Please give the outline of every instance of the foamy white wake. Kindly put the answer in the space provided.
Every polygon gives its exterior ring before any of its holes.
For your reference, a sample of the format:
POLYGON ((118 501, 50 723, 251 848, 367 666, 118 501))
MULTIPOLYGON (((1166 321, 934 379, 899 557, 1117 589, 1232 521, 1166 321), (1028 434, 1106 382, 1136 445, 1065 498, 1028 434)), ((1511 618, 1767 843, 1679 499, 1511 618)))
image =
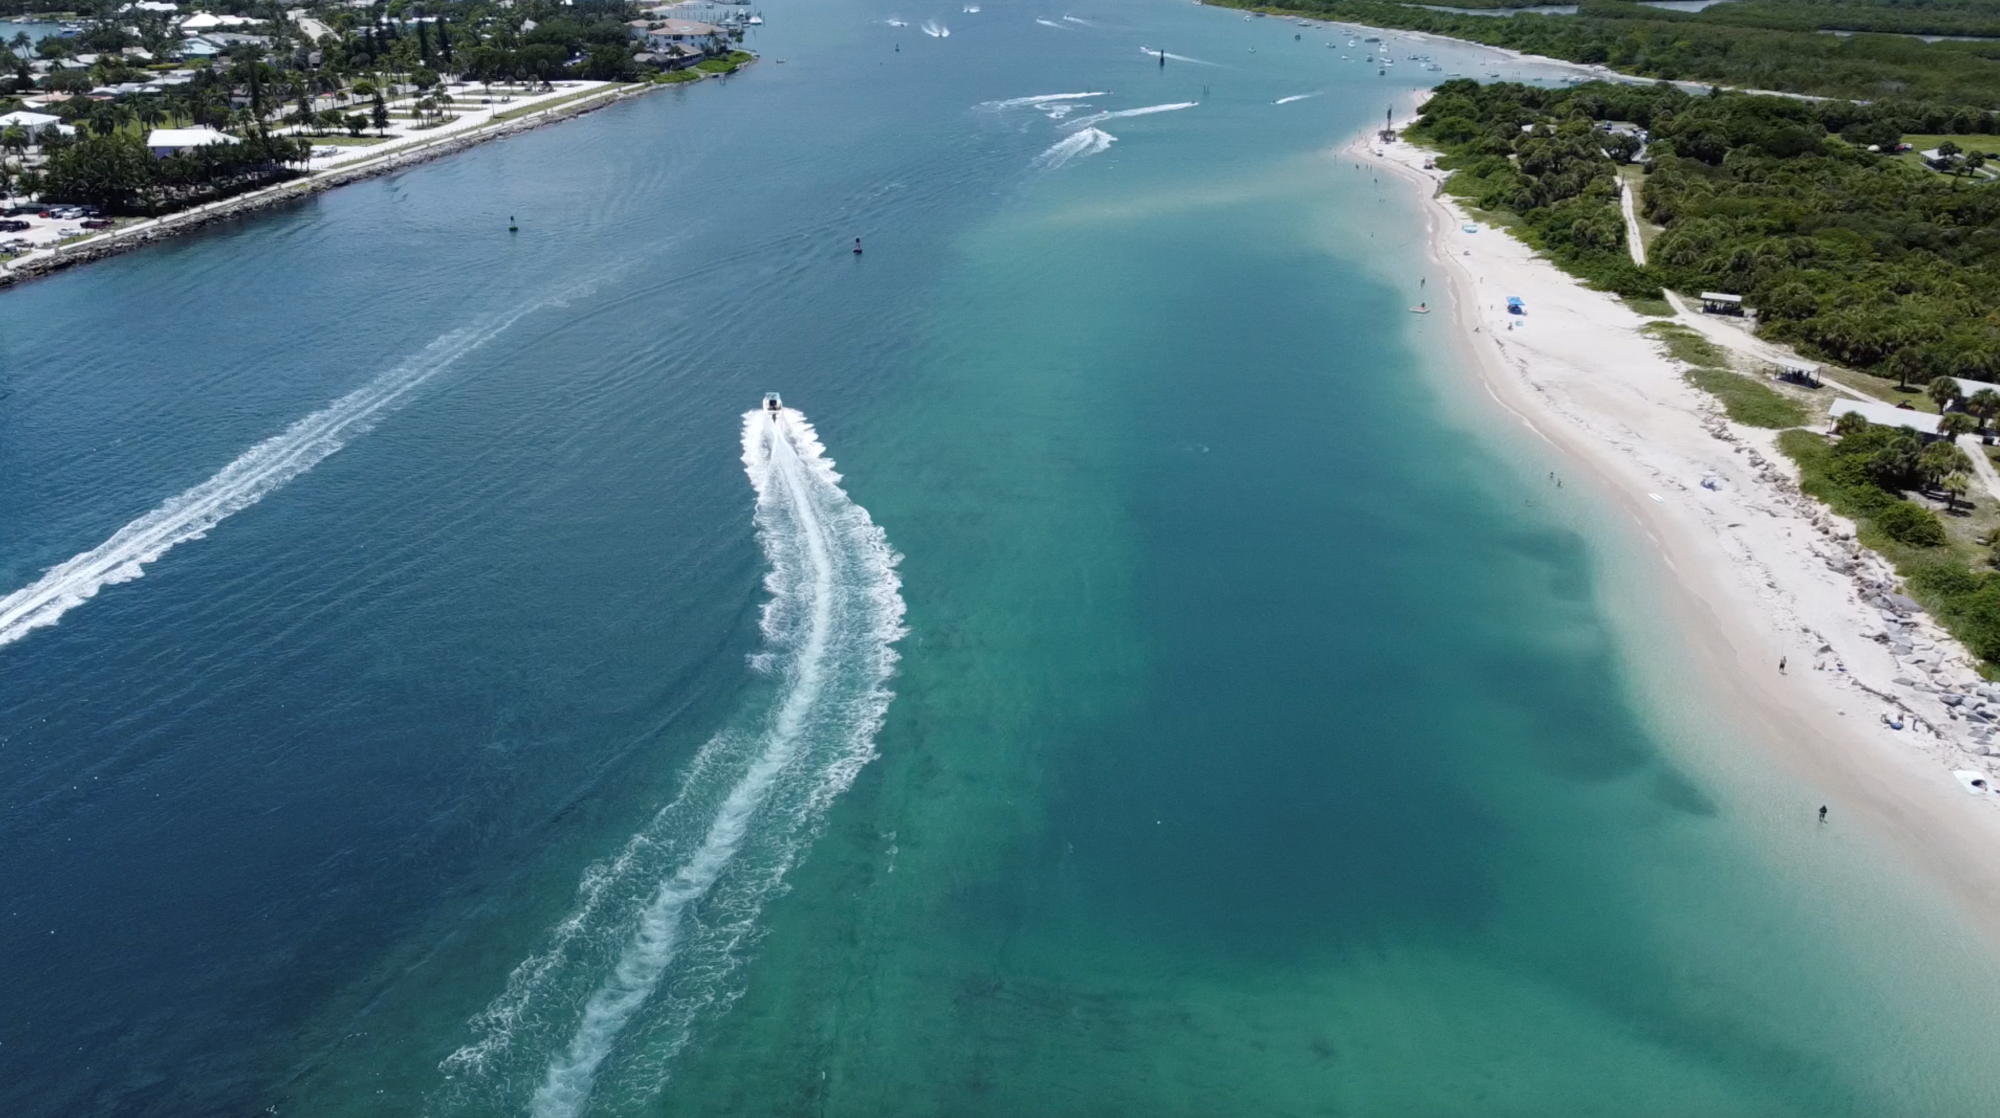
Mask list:
POLYGON ((1044 170, 1054 170, 1079 157, 1099 153, 1106 150, 1117 138, 1096 128, 1086 127, 1051 146, 1035 159, 1034 166, 1044 170))
POLYGON ((423 352, 244 452, 213 476, 123 526, 102 543, 47 570, 37 581, 0 598, 0 646, 19 640, 34 629, 55 624, 69 610, 89 600, 105 586, 141 578, 146 566, 180 544, 200 539, 224 519, 252 505, 332 455, 433 376, 495 336, 532 308, 527 308, 486 327, 451 332, 431 343, 423 352))
POLYGON ((777 680, 767 708, 752 713, 747 728, 720 734, 698 750, 679 791, 615 857, 585 873, 576 908, 554 928, 547 948, 515 967, 502 994, 471 1023, 482 1037, 445 1060, 447 1108, 484 1114, 524 1108, 537 1118, 568 1118, 592 1109, 622 1110, 656 1094, 703 1011, 727 1007, 737 994, 730 975, 758 934, 762 904, 816 836, 827 809, 874 754, 874 740, 892 696, 886 686, 897 658, 892 645, 903 634, 898 559, 867 512, 849 498, 809 423, 789 408, 775 420, 758 410, 744 416, 744 463, 757 496, 755 519, 769 567, 762 624, 777 680))
POLYGON ((921 26, 921 30, 927 35, 934 38, 949 37, 950 33, 949 28, 934 20, 926 20, 921 26))
POLYGON ((1067 22, 1086 26, 1095 26, 1089 22, 1091 21, 1065 14, 1062 18, 1063 22, 1067 22))
POLYGON ((1292 103, 1321 95, 1317 92, 1287 96, 1276 100, 1274 105, 1282 105, 1292 103))
POLYGON ((1052 103, 1087 99, 1107 95, 1104 91, 1089 92, 1060 93, 1026 96, 1003 100, 983 102, 977 107, 987 110, 998 110, 1026 106, 1039 106, 1052 103))
POLYGON ((1171 60, 1205 66, 1216 66, 1220 64, 1185 56, 1155 48, 1144 46, 1138 48, 1145 54, 1151 57, 1158 58, 1163 57, 1171 60))
POLYGON ((899 28, 908 26, 907 21, 896 18, 890 18, 883 21, 889 26, 899 28))
POLYGON ((1045 18, 1036 18, 1035 22, 1040 25, 1060 30, 1068 30, 1059 23, 1045 18))
POLYGON ((1100 112, 1069 122, 1068 127, 1078 128, 1090 126, 1107 120, 1143 116, 1175 111, 1196 107, 1198 102, 1184 102, 1155 105, 1124 110, 1100 112))

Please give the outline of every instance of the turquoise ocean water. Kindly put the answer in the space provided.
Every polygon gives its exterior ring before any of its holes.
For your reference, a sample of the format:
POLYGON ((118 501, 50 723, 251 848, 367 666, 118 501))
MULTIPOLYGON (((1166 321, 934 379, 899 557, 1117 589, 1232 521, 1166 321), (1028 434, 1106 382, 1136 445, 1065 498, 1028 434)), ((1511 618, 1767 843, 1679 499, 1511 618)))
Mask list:
POLYGON ((1663 570, 1587 483, 1547 489, 1556 461, 1486 404, 1432 318, 1405 314, 1424 272, 1416 206, 1334 151, 1423 79, 1408 53, 1483 73, 1472 53, 1402 44, 1386 77, 1341 35, 1174 3, 907 8, 839 1, 766 7, 759 66, 727 81, 663 93, 0 295, 0 832, 9 1013, 0 1017, 0 1100, 8 1114, 617 1115, 1985 1115, 2000 1107, 2000 976, 1984 939, 1870 835, 1810 823, 1822 795, 1725 722, 1655 592, 1663 570), (744 417, 772 389, 796 412, 744 417))

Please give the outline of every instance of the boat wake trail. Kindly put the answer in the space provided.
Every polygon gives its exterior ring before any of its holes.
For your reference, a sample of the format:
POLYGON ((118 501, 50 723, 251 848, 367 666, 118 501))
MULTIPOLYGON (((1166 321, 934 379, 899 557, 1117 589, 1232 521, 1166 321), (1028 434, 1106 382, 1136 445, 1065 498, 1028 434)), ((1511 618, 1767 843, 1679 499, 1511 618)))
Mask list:
POLYGON ((926 20, 921 26, 921 30, 927 35, 934 38, 940 38, 949 37, 950 31, 947 27, 934 20, 926 20))
POLYGON ((1040 25, 1060 30, 1067 30, 1062 24, 1045 18, 1036 18, 1035 22, 1040 25))
POLYGON ((1061 167, 1076 158, 1102 152, 1116 141, 1116 137, 1093 127, 1086 127, 1053 145, 1034 160, 1034 167, 1045 170, 1053 170, 1061 167))
POLYGON ((183 492, 122 527, 106 541, 47 570, 37 581, 0 598, 0 646, 17 641, 36 628, 55 624, 66 612, 92 598, 104 586, 138 579, 148 565, 179 544, 199 539, 223 520, 248 507, 308 471, 374 425, 383 414, 405 401, 419 386, 501 332, 534 307, 526 308, 483 328, 456 331, 440 337, 418 355, 246 451, 211 478, 183 492))
POLYGON ((537 1118, 558 1118, 639 1108, 659 1091, 703 1014, 725 1010, 738 994, 732 973, 758 937, 761 907, 817 835, 827 810, 874 754, 874 741, 893 693, 887 690, 904 611, 894 553, 881 529, 845 493, 811 426, 793 409, 773 417, 759 409, 744 418, 744 463, 755 491, 757 535, 769 565, 762 628, 771 654, 769 697, 700 748, 675 796, 611 859, 585 872, 576 907, 552 930, 546 947, 514 968, 501 995, 470 1023, 479 1038, 443 1061, 448 1083, 432 1112, 483 1114, 526 1111, 537 1118))
POLYGON ((1319 92, 1291 95, 1278 99, 1272 103, 1276 105, 1283 105, 1319 96, 1319 92))
POLYGON ((978 107, 986 110, 995 111, 1024 106, 1041 106, 1046 104, 1087 99, 1107 95, 1104 91, 1091 92, 1060 93, 1026 96, 1003 100, 983 102, 978 107))
POLYGON ((1183 102, 1156 105, 1124 110, 1100 112, 1083 117, 1069 123, 1068 127, 1078 128, 1087 127, 1108 120, 1144 116, 1196 107, 1198 102, 1183 102))
POLYGON ((1220 64, 1185 56, 1155 48, 1144 46, 1140 46, 1142 53, 1154 58, 1164 58, 1175 61, 1207 66, 1219 66, 1220 64))

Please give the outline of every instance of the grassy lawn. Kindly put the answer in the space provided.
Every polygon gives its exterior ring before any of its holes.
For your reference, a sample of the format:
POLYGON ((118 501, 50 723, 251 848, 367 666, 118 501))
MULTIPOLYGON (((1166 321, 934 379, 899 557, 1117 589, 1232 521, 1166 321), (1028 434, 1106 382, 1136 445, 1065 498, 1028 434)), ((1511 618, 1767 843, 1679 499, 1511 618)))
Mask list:
POLYGON ((1627 296, 1620 296, 1621 300, 1631 309, 1640 314, 1658 318, 1672 318, 1676 315, 1673 307, 1663 297, 1658 299, 1627 296))
POLYGON ((325 136, 308 137, 315 146, 367 147, 385 142, 386 137, 368 136, 356 137, 344 135, 329 135, 325 136))
POLYGON ((1691 383, 1717 397, 1731 420, 1745 426, 1779 429, 1805 426, 1810 418, 1806 409, 1798 402, 1763 383, 1742 374, 1718 369, 1699 368, 1689 372, 1686 377, 1691 383))
POLYGON ((622 85, 601 87, 577 92, 538 103, 518 107, 495 115, 491 120, 495 123, 513 119, 527 114, 541 111, 595 96, 607 95, 627 87, 622 85))
POLYGON ((1732 421, 1747 426, 1776 429, 1805 426, 1814 415, 1802 401, 1756 378, 1732 370, 1729 354, 1695 331, 1677 324, 1651 323, 1643 329, 1663 344, 1670 357, 1692 367, 1685 375, 1688 382, 1716 397, 1732 421))
MULTIPOLYGON (((1983 152, 1990 158, 2000 155, 2000 135, 1981 134, 1905 134, 1901 141, 1912 145, 1913 150, 1899 153, 1896 158, 1918 168, 1924 168, 1919 152, 1935 149, 1947 140, 1955 143, 1964 152, 1983 152)), ((1981 174, 1990 177, 1993 168, 1982 169, 1981 174)))

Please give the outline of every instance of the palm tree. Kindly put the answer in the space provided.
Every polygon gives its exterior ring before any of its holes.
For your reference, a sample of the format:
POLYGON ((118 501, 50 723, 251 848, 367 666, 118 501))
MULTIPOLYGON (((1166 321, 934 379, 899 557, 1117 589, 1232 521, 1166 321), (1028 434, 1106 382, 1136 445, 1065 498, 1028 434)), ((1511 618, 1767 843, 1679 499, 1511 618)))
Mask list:
POLYGON ((1940 418, 1938 428, 1940 433, 1948 438, 1955 439, 1962 435, 1969 434, 1978 428, 1979 421, 1965 411, 1947 413, 1940 418))
POLYGON ((1941 485, 1947 496, 1947 511, 1955 511, 1955 503, 1957 499, 1965 494, 1970 487, 1970 482, 1966 474, 1960 471, 1953 471, 1945 476, 1941 481, 1941 485))
POLYGON ((1989 425, 1996 415, 2000 415, 2000 392, 1992 388, 1981 388, 1973 393, 1966 403, 1966 410, 1980 419, 1982 426, 1989 425))
POLYGON ((1927 388, 1927 395, 1938 407, 1941 413, 1947 411, 1960 397, 1959 387, 1954 379, 1946 376, 1937 376, 1932 378, 1927 388))
POLYGON ((1920 453, 1917 460, 1917 471, 1927 484, 1937 488, 1945 478, 1953 474, 1970 472, 1973 467, 1972 462, 1959 447, 1950 442, 1942 441, 1931 444, 1920 453))

